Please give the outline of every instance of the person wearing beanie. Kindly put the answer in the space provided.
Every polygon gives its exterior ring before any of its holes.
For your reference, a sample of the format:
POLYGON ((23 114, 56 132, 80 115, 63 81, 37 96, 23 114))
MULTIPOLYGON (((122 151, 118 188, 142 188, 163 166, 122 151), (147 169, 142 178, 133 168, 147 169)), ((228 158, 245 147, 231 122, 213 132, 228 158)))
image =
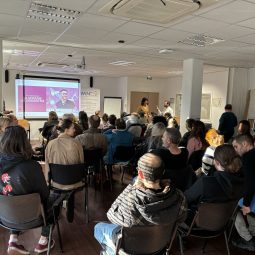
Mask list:
POLYGON ((103 249, 102 254, 106 254, 111 255, 115 254, 115 246, 118 234, 122 226, 125 227, 130 227, 140 225, 153 225, 170 224, 174 222, 180 223, 184 221, 186 217, 186 201, 181 191, 171 186, 168 180, 162 180, 164 172, 164 165, 160 157, 152 153, 146 153, 138 160, 138 177, 136 181, 133 185, 128 185, 124 191, 118 196, 107 213, 107 216, 111 223, 99 223, 95 226, 94 235, 98 242, 102 245, 103 249))

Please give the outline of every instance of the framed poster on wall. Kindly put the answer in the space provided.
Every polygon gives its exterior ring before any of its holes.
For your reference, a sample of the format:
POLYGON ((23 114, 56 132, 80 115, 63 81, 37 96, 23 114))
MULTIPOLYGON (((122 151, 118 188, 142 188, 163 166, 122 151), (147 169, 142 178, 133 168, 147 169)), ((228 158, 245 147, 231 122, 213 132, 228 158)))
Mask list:
POLYGON ((117 119, 118 117, 119 119, 122 111, 122 98, 120 97, 104 97, 104 113, 107 113, 109 115, 113 114, 116 115, 117 119))

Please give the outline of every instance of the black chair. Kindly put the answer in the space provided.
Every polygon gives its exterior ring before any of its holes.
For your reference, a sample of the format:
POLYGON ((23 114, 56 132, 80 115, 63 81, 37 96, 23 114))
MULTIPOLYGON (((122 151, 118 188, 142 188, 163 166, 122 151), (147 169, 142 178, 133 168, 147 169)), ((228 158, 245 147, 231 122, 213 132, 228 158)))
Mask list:
MULTIPOLYGON (((95 177, 96 174, 100 175, 99 176, 100 181, 100 185, 101 195, 103 195, 103 158, 102 149, 100 148, 97 148, 93 149, 83 149, 84 153, 84 158, 85 164, 87 171, 87 177, 89 178, 91 175, 95 177)), ((88 182, 89 184, 89 179, 88 182)))
MULTIPOLYGON (((35 228, 46 226, 46 222, 45 215, 43 207, 41 203, 40 195, 37 192, 32 194, 23 195, 15 196, 8 196, 0 195, 0 208, 1 206, 0 215, 0 225, 5 228, 10 230, 17 231, 24 231, 35 228)), ((58 222, 57 218, 54 213, 54 207, 56 203, 53 204, 52 210, 54 218, 54 224, 57 224, 58 235, 60 244, 61 252, 62 250, 62 245, 58 222)), ((50 246, 52 238, 53 223, 50 226, 50 230, 48 244, 48 250, 47 254, 50 255, 50 246)))
POLYGON ((131 166, 132 168, 131 161, 133 160, 135 153, 135 147, 133 146, 117 146, 113 157, 114 161, 114 165, 119 165, 122 173, 121 178, 121 183, 123 184, 124 175, 125 173, 125 169, 127 166, 131 166))
POLYGON ((88 187, 86 181, 86 176, 85 165, 83 164, 61 165, 63 164, 49 164, 50 171, 49 172, 49 185, 50 189, 61 194, 63 200, 68 200, 72 196, 74 196, 75 192, 79 191, 84 189, 85 193, 84 199, 85 213, 86 222, 88 222, 88 187))
POLYGON ((192 165, 191 166, 193 170, 194 171, 195 171, 202 166, 202 159, 205 152, 205 150, 196 150, 198 151, 194 151, 190 156, 188 161, 188 165, 192 165))
POLYGON ((229 246, 228 244, 229 240, 230 235, 231 237, 232 225, 229 234, 227 234, 227 230, 231 224, 231 220, 234 219, 237 212, 237 201, 229 201, 231 202, 219 203, 200 203, 198 208, 190 225, 182 225, 178 227, 181 255, 183 255, 183 248, 182 237, 190 236, 200 238, 206 238, 205 242, 202 248, 202 252, 204 253, 205 249, 208 239, 217 237, 221 235, 224 235, 227 252, 228 255, 230 255, 229 246))
POLYGON ((124 251, 125 254, 141 255, 154 254, 164 254, 168 255, 170 251, 173 241, 176 235, 177 229, 175 222, 168 225, 161 225, 139 226, 134 226, 130 228, 123 227, 120 234, 118 236, 116 248, 116 255, 120 254, 124 251))

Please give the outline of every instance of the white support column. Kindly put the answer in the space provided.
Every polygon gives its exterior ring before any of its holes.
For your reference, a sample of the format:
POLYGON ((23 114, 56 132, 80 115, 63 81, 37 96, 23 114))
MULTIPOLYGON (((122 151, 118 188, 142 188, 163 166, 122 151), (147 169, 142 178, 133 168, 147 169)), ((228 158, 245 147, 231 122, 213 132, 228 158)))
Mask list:
POLYGON ((0 112, 2 112, 3 101, 2 94, 3 87, 4 83, 4 78, 3 71, 4 73, 3 66, 3 41, 4 40, 0 39, 0 112))
POLYGON ((201 107, 202 83, 203 85, 203 61, 195 59, 188 59, 183 61, 183 74, 182 89, 181 112, 180 120, 181 130, 180 130, 182 134, 186 132, 185 124, 187 118, 200 119, 201 107))

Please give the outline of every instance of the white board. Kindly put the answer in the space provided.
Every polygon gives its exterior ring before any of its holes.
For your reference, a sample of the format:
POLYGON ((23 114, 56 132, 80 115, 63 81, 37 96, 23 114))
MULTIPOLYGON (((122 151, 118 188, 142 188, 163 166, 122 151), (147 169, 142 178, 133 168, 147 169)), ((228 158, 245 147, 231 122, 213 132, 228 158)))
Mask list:
POLYGON ((251 89, 253 90, 250 90, 250 94, 249 105, 248 110, 247 119, 255 119, 255 89, 251 89))
POLYGON ((104 113, 107 113, 109 115, 114 114, 118 118, 120 117, 122 109, 122 98, 120 97, 104 97, 104 113))
POLYGON ((100 109, 100 90, 91 88, 92 89, 87 88, 89 89, 82 89, 81 92, 81 104, 80 109, 86 112, 88 116, 94 115, 96 111, 99 111, 100 109))

